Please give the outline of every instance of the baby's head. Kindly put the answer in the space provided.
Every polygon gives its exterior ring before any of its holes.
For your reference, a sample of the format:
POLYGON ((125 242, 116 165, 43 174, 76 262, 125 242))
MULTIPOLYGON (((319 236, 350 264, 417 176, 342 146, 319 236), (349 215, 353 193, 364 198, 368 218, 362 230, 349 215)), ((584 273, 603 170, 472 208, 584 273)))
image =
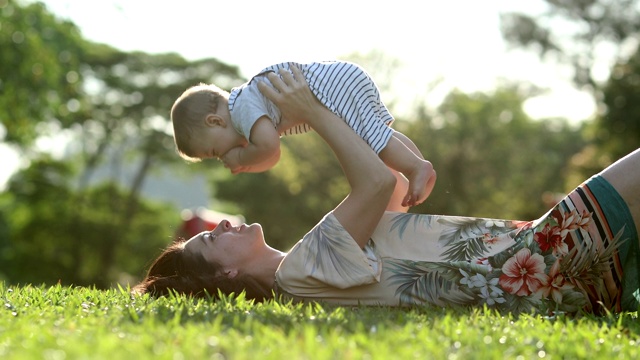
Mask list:
POLYGON ((202 160, 195 155, 195 146, 198 141, 198 135, 202 133, 207 115, 216 113, 218 109, 219 104, 224 104, 224 100, 229 98, 229 93, 221 89, 214 85, 201 83, 186 90, 175 102, 171 110, 171 119, 174 131, 174 139, 179 155, 188 161, 195 162, 202 160))

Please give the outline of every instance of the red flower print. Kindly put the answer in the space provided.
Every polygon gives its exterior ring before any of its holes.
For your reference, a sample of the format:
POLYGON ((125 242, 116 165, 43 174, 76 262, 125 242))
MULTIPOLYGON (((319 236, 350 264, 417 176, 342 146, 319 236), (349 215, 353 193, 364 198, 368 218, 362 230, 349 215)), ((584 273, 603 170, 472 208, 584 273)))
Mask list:
POLYGON ((553 237, 559 237, 559 234, 556 233, 554 234, 550 225, 546 224, 542 230, 538 232, 534 233, 534 238, 537 243, 542 251, 544 252, 548 251, 551 247, 553 242, 554 242, 553 237))
POLYGON ((499 284, 508 292, 520 296, 527 296, 537 291, 543 284, 539 279, 540 275, 544 275, 545 266, 544 259, 540 254, 531 254, 530 249, 524 248, 517 252, 514 256, 508 259, 502 267, 502 274, 499 279, 499 284))
POLYGON ((538 289, 538 293, 540 294, 542 298, 548 298, 550 294, 552 298, 557 304, 561 304, 563 299, 562 290, 566 289, 570 289, 574 287, 572 284, 566 283, 565 278, 559 271, 560 258, 559 260, 558 258, 551 268, 548 275, 542 274, 538 277, 542 281, 542 286, 538 289))
POLYGON ((545 252, 552 248, 554 256, 558 256, 563 255, 568 253, 568 246, 564 241, 564 237, 559 227, 546 224, 542 230, 538 232, 534 233, 534 239, 538 244, 541 250, 545 252))
POLYGON ((569 231, 575 230, 579 228, 586 230, 591 219, 591 214, 585 210, 579 215, 576 209, 574 209, 569 212, 560 213, 557 209, 552 212, 552 215, 556 220, 561 230, 561 236, 564 238, 569 231))
POLYGON ((485 233, 484 235, 483 233, 483 242, 488 245, 492 245, 498 242, 498 237, 496 237, 489 233, 485 233))

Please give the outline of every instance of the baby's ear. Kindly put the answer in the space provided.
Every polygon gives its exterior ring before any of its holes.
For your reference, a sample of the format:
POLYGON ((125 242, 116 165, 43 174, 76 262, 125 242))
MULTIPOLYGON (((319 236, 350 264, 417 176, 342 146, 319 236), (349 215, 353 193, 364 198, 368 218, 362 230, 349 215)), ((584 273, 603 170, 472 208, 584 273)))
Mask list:
POLYGON ((211 127, 215 126, 219 126, 226 127, 226 123, 224 119, 218 115, 216 114, 210 113, 212 114, 208 114, 205 118, 205 125, 211 127))

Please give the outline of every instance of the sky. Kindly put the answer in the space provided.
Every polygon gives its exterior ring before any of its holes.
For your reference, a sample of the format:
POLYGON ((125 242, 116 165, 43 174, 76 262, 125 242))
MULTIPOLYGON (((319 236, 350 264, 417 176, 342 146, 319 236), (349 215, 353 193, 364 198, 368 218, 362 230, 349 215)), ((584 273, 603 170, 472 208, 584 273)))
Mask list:
MULTIPOLYGON (((508 49, 502 38, 499 20, 500 13, 514 11, 535 15, 545 10, 543 1, 477 0, 325 0, 317 1, 285 0, 189 0, 173 1, 151 0, 41 0, 51 12, 76 24, 85 38, 126 51, 138 50, 153 53, 175 52, 190 60, 214 57, 226 63, 238 66, 243 76, 248 77, 269 65, 283 61, 307 61, 336 59, 356 52, 364 54, 376 50, 401 62, 394 78, 394 88, 403 89, 402 97, 412 101, 436 79, 442 80, 438 87, 445 93, 454 88, 469 92, 493 90, 498 79, 529 82, 551 90, 547 95, 530 100, 525 105, 525 110, 534 118, 557 116, 577 121, 591 117, 595 107, 588 94, 576 90, 571 83, 571 73, 568 68, 541 61, 535 53, 508 49)), ((4 159, 0 177, 0 188, 20 163, 4 159)), ((0 148, 0 158, 9 159, 7 148, 0 148)), ((53 146, 54 141, 44 141, 42 147, 53 146)))

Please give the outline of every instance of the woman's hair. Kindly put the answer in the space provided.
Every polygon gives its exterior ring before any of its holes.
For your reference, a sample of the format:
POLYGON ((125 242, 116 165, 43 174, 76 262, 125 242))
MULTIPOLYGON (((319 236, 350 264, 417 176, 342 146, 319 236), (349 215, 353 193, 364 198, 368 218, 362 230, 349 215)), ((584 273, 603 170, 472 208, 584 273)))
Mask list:
POLYGON ((201 83, 187 89, 183 93, 173 104, 170 115, 174 131, 174 139, 179 155, 186 160, 193 162, 197 162, 202 160, 194 156, 192 145, 194 134, 199 133, 199 127, 203 126, 205 117, 209 114, 217 112, 218 104, 220 99, 229 93, 212 84, 207 84, 201 83))
POLYGON ((155 260, 149 269, 145 278, 132 289, 132 293, 140 295, 148 293, 153 296, 165 296, 172 292, 197 297, 204 297, 208 295, 217 298, 220 292, 227 295, 232 293, 239 294, 244 290, 246 298, 261 301, 273 297, 271 289, 267 289, 250 276, 240 274, 233 278, 229 278, 220 272, 220 266, 206 261, 203 257, 198 255, 192 256, 184 250, 185 239, 179 239, 167 247, 155 260))

